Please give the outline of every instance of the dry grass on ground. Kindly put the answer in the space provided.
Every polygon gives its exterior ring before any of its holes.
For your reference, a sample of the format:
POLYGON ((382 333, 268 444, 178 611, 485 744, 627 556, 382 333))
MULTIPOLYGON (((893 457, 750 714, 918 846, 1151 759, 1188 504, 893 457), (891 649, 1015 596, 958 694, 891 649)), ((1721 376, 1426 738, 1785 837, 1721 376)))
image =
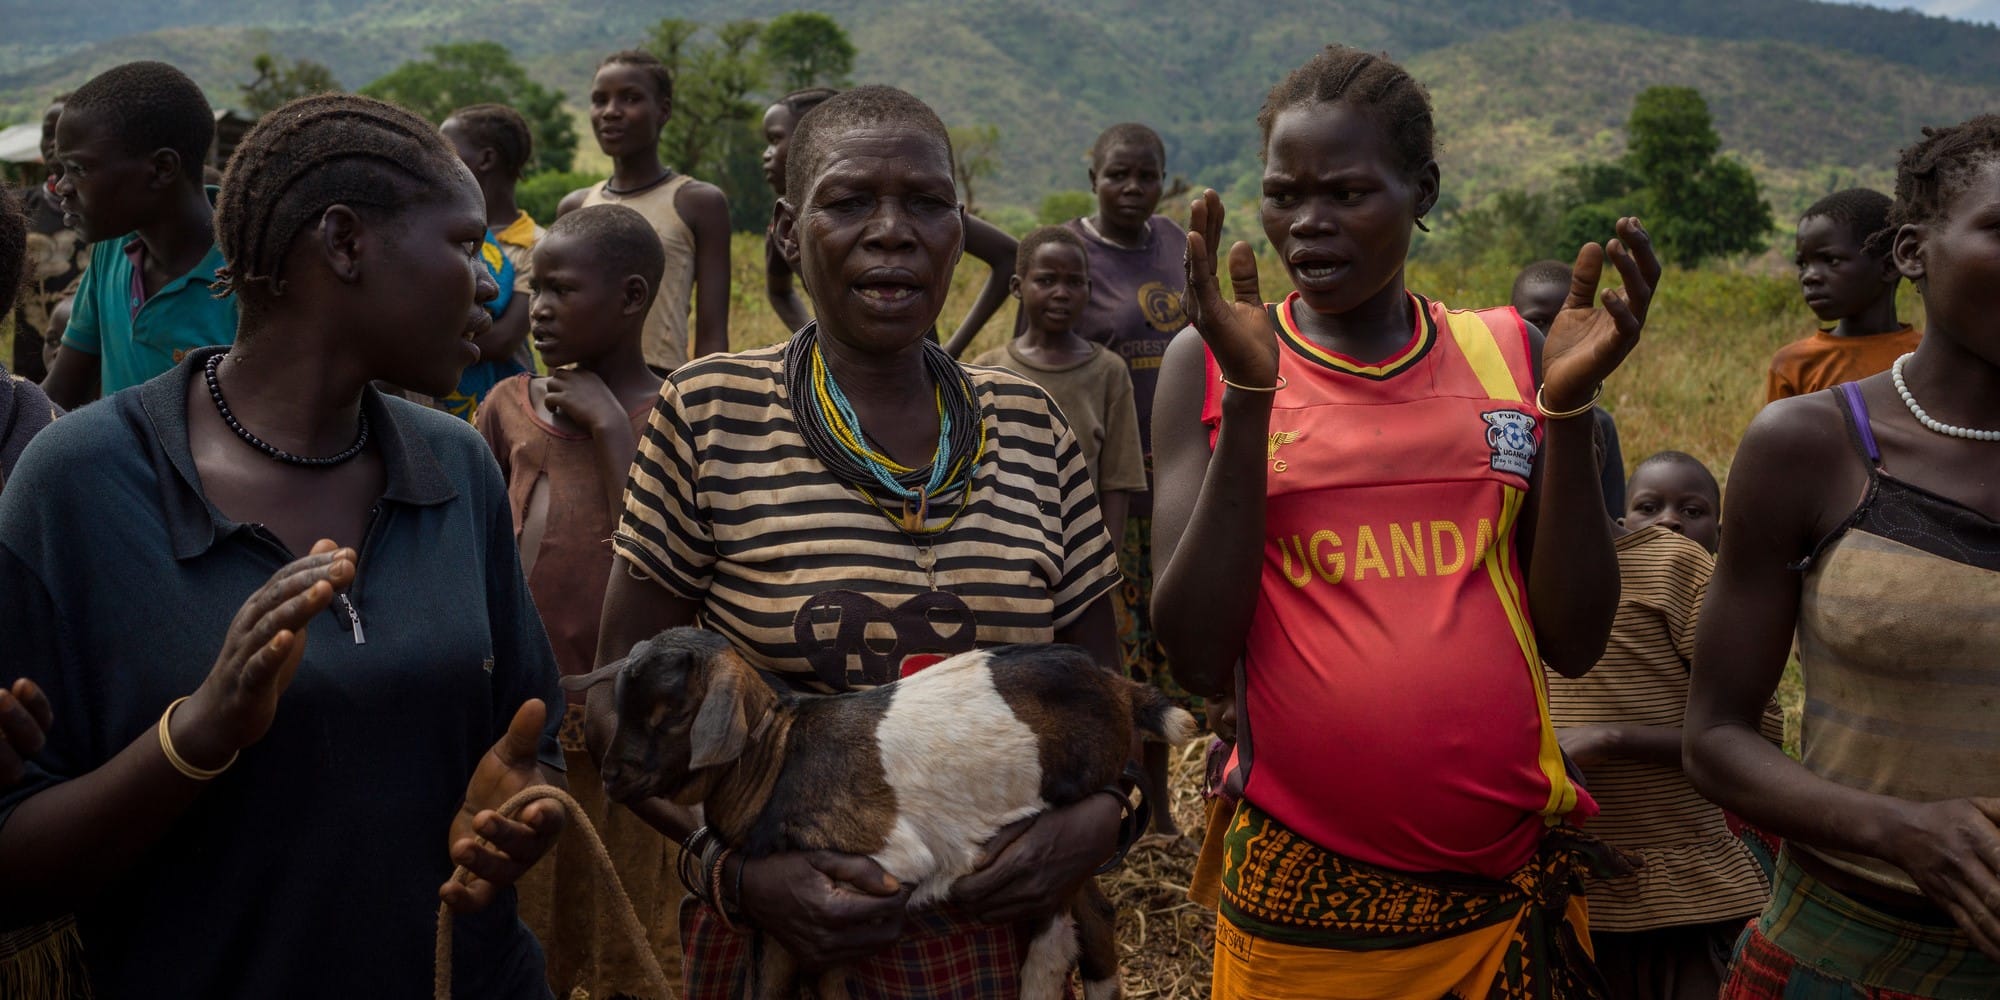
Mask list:
POLYGON ((1126 1000, 1206 1000, 1209 996, 1215 912, 1188 899, 1187 890, 1205 828, 1205 804, 1200 794, 1204 778, 1203 765, 1206 735, 1176 753, 1169 762, 1174 817, 1188 839, 1186 849, 1134 849, 1120 869, 1100 878, 1100 885, 1117 908, 1122 983, 1126 1000))

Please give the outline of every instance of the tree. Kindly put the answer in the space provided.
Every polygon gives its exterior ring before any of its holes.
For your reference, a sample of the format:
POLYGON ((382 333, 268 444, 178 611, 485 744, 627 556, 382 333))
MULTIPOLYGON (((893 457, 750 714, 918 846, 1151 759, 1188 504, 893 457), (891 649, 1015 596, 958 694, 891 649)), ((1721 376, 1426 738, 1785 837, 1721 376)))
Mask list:
POLYGON ((836 20, 823 13, 812 11, 792 11, 775 17, 762 33, 761 52, 773 75, 773 83, 780 94, 817 85, 847 86, 856 52, 854 45, 836 20))
POLYGON ((1055 225, 1093 214, 1097 207, 1096 197, 1089 191, 1069 190, 1048 193, 1042 200, 1035 217, 1036 223, 1042 225, 1055 225))
POLYGON ((701 28, 692 22, 671 18, 656 24, 649 49, 666 65, 675 80, 672 115, 662 135, 662 157, 690 172, 718 166, 726 159, 731 146, 741 145, 740 128, 756 121, 763 107, 748 97, 763 79, 763 67, 754 48, 763 27, 755 20, 732 20, 716 30, 713 44, 695 44, 694 39, 701 28))
POLYGON ((562 104, 562 94, 532 81, 503 45, 491 41, 432 45, 429 59, 408 62, 361 89, 363 94, 399 104, 439 125, 455 109, 478 103, 499 103, 514 107, 527 121, 533 138, 534 156, 528 172, 569 170, 578 141, 569 116, 562 104))
POLYGON ((258 54, 252 62, 257 78, 240 87, 246 111, 255 117, 260 117, 293 100, 317 94, 342 91, 342 86, 327 66, 314 61, 301 59, 285 63, 269 52, 258 54))
POLYGON ((979 205, 975 185, 997 173, 1000 131, 996 124, 948 129, 954 153, 953 171, 968 212, 977 214, 979 205))
POLYGON ((1647 226, 1666 258, 1688 268, 1707 258, 1754 249, 1762 245, 1773 225, 1769 205, 1761 197, 1754 176, 1739 162, 1719 156, 1720 140, 1712 125, 1708 107, 1697 91, 1686 87, 1651 87, 1637 96, 1628 126, 1626 165, 1642 182, 1640 208, 1652 220, 1647 226))

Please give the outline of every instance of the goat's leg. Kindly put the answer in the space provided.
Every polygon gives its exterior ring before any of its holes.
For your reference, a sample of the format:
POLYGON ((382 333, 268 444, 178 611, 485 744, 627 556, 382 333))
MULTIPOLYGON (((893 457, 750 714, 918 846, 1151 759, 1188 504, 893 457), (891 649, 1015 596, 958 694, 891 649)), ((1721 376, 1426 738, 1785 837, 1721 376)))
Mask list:
POLYGON ((1059 1000, 1063 996, 1069 973, 1076 960, 1077 942, 1075 922, 1068 911, 1059 911, 1030 942, 1021 973, 1021 1000, 1059 1000))
POLYGON ((1121 994, 1116 936, 1116 909, 1103 893, 1094 877, 1085 882, 1071 903, 1071 912, 1075 921, 1078 944, 1078 966, 1085 1000, 1118 1000, 1121 994))

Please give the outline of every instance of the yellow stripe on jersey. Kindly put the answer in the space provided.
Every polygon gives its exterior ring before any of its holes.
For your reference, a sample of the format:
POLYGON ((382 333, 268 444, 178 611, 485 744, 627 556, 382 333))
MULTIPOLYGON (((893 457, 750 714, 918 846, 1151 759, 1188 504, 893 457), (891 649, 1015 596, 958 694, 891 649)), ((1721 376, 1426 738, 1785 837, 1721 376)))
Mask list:
POLYGON ((1496 530, 1493 547, 1487 553, 1484 563, 1515 637, 1524 655, 1537 701, 1540 734, 1537 764, 1549 783, 1549 797, 1541 812, 1551 826, 1576 809, 1579 795, 1568 777, 1550 716, 1546 680, 1535 637, 1527 613, 1527 601, 1522 591, 1516 558, 1512 551, 1514 528, 1525 500, 1525 491, 1503 486, 1502 516, 1496 530))
POLYGON ((1452 311, 1447 314, 1449 326, 1455 342, 1471 367, 1488 397, 1498 400, 1517 403, 1523 402, 1516 380, 1490 328, 1476 313, 1468 311, 1452 311))

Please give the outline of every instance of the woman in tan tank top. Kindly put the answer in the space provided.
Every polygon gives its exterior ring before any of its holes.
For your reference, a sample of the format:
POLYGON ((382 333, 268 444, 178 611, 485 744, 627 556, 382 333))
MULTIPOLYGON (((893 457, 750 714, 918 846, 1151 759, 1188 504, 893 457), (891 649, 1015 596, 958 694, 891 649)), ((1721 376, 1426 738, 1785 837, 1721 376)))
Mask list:
POLYGON ((1771 405, 1753 422, 1737 454, 1719 561, 1701 617, 1686 729, 1686 763, 1698 789, 1747 820, 1784 838, 1771 903, 1740 944, 1725 998, 1777 998, 1803 994, 1863 998, 2000 996, 2000 685, 2000 437, 2000 116, 1989 115, 1927 134, 1902 154, 1890 228, 1877 236, 1922 294, 1930 326, 1919 348, 1882 375, 1771 405), (1806 690, 1802 761, 1793 761, 1756 734, 1760 709, 1779 681, 1795 633, 1806 690))
POLYGON ((557 216, 587 205, 618 203, 637 210, 651 222, 662 241, 668 264, 648 318, 644 345, 647 364, 663 376, 693 358, 729 350, 727 325, 730 295, 729 226, 727 201, 718 187, 681 174, 662 164, 659 155, 660 135, 672 112, 672 75, 652 54, 634 50, 614 53, 599 63, 590 92, 590 123, 600 149, 614 161, 613 174, 605 183, 572 191, 559 203, 557 216), (690 344, 688 325, 691 304, 693 308, 694 334, 690 344))

